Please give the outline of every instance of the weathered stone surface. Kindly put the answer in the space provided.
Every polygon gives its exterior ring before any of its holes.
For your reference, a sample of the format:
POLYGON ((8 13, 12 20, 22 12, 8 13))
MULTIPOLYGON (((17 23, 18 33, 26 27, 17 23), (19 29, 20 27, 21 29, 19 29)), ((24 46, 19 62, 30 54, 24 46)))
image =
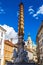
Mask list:
POLYGON ((36 63, 14 63, 8 62, 7 65, 39 65, 36 63))

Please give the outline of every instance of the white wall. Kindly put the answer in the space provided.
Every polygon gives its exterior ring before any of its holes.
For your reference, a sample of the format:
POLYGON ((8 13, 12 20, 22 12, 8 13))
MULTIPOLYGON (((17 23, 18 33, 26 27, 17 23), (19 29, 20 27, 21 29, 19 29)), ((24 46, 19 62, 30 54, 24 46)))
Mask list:
POLYGON ((1 30, 0 29, 0 33, 3 32, 3 34, 2 38, 0 34, 0 39, 2 39, 1 48, 1 55, 0 56, 1 56, 0 60, 1 58, 1 65, 3 65, 4 57, 4 45, 5 35, 5 31, 1 30))
POLYGON ((31 60, 33 59, 33 53, 28 51, 28 55, 30 61, 31 60))

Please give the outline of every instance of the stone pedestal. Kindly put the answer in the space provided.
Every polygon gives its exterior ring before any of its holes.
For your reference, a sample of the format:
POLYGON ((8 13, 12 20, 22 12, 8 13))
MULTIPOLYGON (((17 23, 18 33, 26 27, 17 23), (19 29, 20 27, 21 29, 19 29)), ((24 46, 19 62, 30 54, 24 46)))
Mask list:
POLYGON ((7 62, 7 64, 5 65, 39 65, 36 63, 15 63, 7 62))
POLYGON ((15 54, 17 55, 16 57, 14 52, 14 59, 15 57, 14 63, 17 63, 28 62, 29 60, 27 56, 27 52, 24 48, 24 44, 25 44, 23 40, 22 36, 20 36, 18 42, 18 52, 15 54))

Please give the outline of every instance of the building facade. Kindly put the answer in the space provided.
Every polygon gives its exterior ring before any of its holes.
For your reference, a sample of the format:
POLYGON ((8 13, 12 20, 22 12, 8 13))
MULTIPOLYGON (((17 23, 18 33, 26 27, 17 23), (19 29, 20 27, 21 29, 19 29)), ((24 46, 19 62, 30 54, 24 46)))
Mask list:
POLYGON ((4 43, 6 30, 0 26, 0 65, 3 65, 4 55, 4 43))
POLYGON ((13 54, 14 49, 18 48, 10 41, 9 40, 5 40, 4 45, 4 64, 2 65, 7 65, 5 64, 9 61, 10 62, 12 62, 13 58, 12 60, 13 54))
POLYGON ((6 30, 2 27, 0 25, 0 65, 6 65, 7 60, 8 61, 11 61, 12 63, 13 58, 12 60, 13 54, 13 50, 18 48, 16 46, 16 45, 11 42, 13 41, 5 40, 6 36, 5 38, 6 34, 6 30))
POLYGON ((38 63, 37 62, 37 49, 36 51, 37 45, 33 45, 33 49, 32 47, 33 51, 33 58, 34 62, 38 63))
POLYGON ((37 51, 38 63, 41 65, 43 65, 43 22, 42 22, 38 31, 36 39, 37 45, 37 51))
POLYGON ((29 35, 27 40, 25 44, 25 48, 28 53, 28 56, 30 61, 37 62, 37 55, 36 50, 36 46, 37 45, 33 44, 33 42, 30 35, 29 35))

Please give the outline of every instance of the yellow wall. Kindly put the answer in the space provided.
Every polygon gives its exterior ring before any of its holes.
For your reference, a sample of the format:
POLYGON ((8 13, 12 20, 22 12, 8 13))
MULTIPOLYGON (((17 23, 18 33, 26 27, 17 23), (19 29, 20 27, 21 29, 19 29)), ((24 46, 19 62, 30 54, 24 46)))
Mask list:
MULTIPOLYGON (((7 44, 4 44, 4 62, 7 61, 11 61, 12 59, 13 47, 7 44)), ((3 64, 5 65, 5 63, 3 64)))

